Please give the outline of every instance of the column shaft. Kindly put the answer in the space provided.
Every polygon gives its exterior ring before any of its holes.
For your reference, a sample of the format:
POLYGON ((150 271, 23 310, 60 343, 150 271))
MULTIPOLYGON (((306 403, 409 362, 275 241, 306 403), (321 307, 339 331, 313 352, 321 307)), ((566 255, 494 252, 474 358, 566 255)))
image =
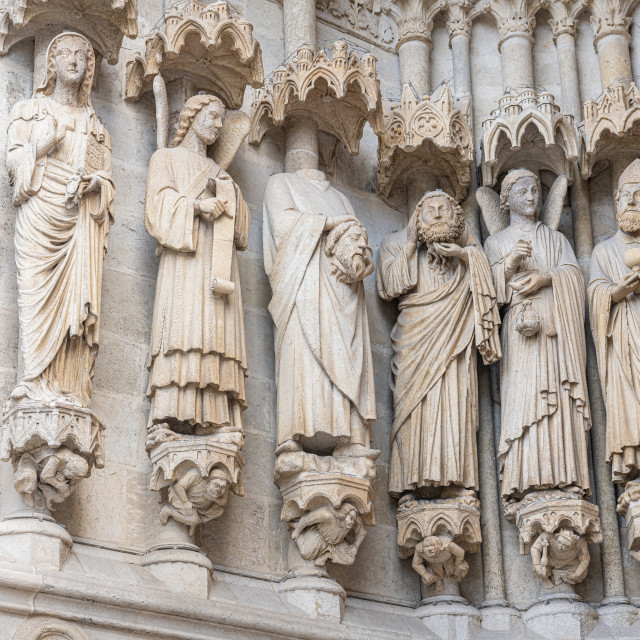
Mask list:
POLYGON ((620 83, 627 85, 630 83, 632 74, 631 70, 631 66, 628 35, 617 33, 601 36, 597 41, 596 45, 599 61, 602 88, 604 89, 613 84, 620 83))
POLYGON ((500 47, 502 68, 503 84, 505 89, 508 87, 533 86, 534 81, 532 47, 532 39, 528 34, 522 33, 518 33, 506 37, 502 42, 500 47))
POLYGON ((287 57, 296 52, 301 45, 305 44, 311 47, 315 53, 317 47, 316 24, 316 9, 314 0, 283 0, 284 30, 286 55, 287 57))
POLYGON ((582 107, 580 93, 575 38, 574 34, 568 33, 560 33, 556 39, 556 46, 558 59, 562 99, 563 112, 573 115, 577 125, 582 119, 582 107))
POLYGON ((402 85, 410 82, 413 86, 420 98, 430 94, 430 47, 428 42, 416 39, 403 42, 398 48, 401 81, 402 85))
POLYGON ((319 158, 318 143, 318 127, 315 119, 311 116, 300 113, 285 122, 286 143, 285 172, 291 173, 301 169, 318 169, 319 158))
POLYGON ((454 92, 456 98, 466 98, 471 96, 471 80, 470 57, 470 43, 469 38, 465 35, 456 35, 451 39, 451 43, 453 66, 454 92))

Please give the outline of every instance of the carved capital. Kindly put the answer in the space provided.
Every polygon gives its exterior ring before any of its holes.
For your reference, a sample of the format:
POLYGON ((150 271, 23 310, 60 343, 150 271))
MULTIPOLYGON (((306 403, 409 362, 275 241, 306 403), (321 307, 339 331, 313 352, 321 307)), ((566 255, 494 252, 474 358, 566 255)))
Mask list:
POLYGON ((632 19, 628 14, 631 3, 630 0, 592 0, 590 3, 592 13, 590 17, 594 33, 594 46, 597 52, 598 43, 603 37, 611 35, 619 35, 624 36, 630 43, 631 39, 629 29, 632 19))
POLYGON ((2 418, 1 427, 0 459, 11 460, 15 473, 14 486, 31 508, 52 509, 68 497, 79 480, 89 476, 93 467, 102 468, 104 464, 104 427, 91 410, 58 402, 46 404, 26 403, 9 406, 2 418))
POLYGON ((433 27, 433 22, 429 20, 417 19, 410 19, 403 18, 398 21, 398 35, 397 48, 410 41, 417 40, 427 43, 430 49, 433 50, 433 44, 431 39, 431 35, 433 27))
POLYGON ((472 23, 470 17, 470 12, 473 7, 472 3, 468 0, 451 0, 447 5, 445 13, 446 21, 450 42, 454 37, 463 36, 470 40, 471 34, 472 23))
POLYGON ((568 34, 575 37, 577 25, 576 20, 570 16, 566 16, 561 18, 553 18, 548 21, 552 29, 554 40, 559 36, 564 34, 568 34))
POLYGON ((244 494, 241 473, 244 462, 242 455, 243 437, 240 431, 203 436, 187 436, 162 443, 153 448, 149 454, 153 468, 150 484, 151 490, 166 490, 166 501, 160 513, 160 519, 164 525, 170 518, 189 526, 192 534, 197 526, 216 518, 222 514, 227 503, 230 491, 239 496, 244 494))
POLYGON ((520 554, 531 554, 534 575, 541 580, 545 588, 550 589, 564 583, 573 585, 583 581, 587 574, 589 562, 588 544, 602 542, 598 507, 575 494, 558 490, 548 490, 530 493, 521 501, 505 508, 506 517, 518 527, 520 542, 520 554))
POLYGON ((316 567, 323 568, 328 560, 336 564, 351 565, 366 534, 366 526, 374 526, 373 493, 372 484, 376 473, 374 460, 367 457, 329 457, 299 452, 281 454, 277 459, 274 477, 283 497, 282 521, 288 523, 292 537, 303 559, 316 567))

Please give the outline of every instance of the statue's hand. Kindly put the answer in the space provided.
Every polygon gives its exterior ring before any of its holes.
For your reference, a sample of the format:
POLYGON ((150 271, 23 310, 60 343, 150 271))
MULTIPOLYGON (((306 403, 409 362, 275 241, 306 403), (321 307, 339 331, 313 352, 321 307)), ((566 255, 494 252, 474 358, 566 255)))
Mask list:
POLYGON ((213 198, 209 198, 203 199, 197 202, 196 214, 204 219, 215 220, 225 212, 225 206, 226 202, 219 198, 215 197, 213 198))
POLYGON ((66 124, 59 128, 54 117, 50 119, 50 124, 46 133, 41 140, 38 141, 36 147, 36 159, 39 160, 48 155, 65 137, 67 129, 66 124))
POLYGON ((95 174, 91 174, 83 177, 83 181, 86 181, 86 185, 83 187, 82 192, 83 195, 87 193, 96 192, 100 192, 102 185, 101 180, 99 176, 95 174))
POLYGON ((550 283, 550 276, 534 273, 529 275, 517 282, 510 282, 510 287, 514 290, 518 292, 523 296, 527 296, 537 292, 537 291, 550 283))
POLYGON ((326 218, 324 228, 325 231, 329 231, 337 227, 342 224, 349 222, 358 222, 357 218, 350 216, 341 216, 333 218, 329 217, 326 218))
POLYGON ((531 257, 532 251, 531 241, 527 238, 521 237, 520 239, 512 250, 508 255, 506 260, 508 269, 515 272, 523 259, 531 257))
POLYGON ((544 581, 548 578, 547 574, 546 567, 540 564, 534 564, 533 567, 533 572, 535 576, 544 581))
POLYGON ((634 271, 631 271, 624 275, 620 281, 614 288, 611 294, 611 298, 614 303, 619 302, 629 294, 635 291, 640 284, 640 274, 634 271))
POLYGON ((466 255, 463 248, 458 245, 454 243, 448 242, 436 242, 433 246, 438 254, 444 257, 456 257, 466 261, 466 255))

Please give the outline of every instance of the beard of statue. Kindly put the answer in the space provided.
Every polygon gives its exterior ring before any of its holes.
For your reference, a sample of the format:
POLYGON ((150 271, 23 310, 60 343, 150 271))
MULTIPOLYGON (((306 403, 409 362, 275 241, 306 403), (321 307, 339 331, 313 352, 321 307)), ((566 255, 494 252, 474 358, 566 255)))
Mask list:
POLYGON ((419 217, 418 222, 418 238, 420 242, 430 245, 437 242, 452 242, 460 238, 464 230, 464 219, 457 216, 455 222, 442 221, 444 222, 434 222, 427 226, 419 217))
POLYGON ((640 211, 632 204, 625 207, 617 213, 617 221, 620 229, 625 233, 634 234, 640 232, 640 211))

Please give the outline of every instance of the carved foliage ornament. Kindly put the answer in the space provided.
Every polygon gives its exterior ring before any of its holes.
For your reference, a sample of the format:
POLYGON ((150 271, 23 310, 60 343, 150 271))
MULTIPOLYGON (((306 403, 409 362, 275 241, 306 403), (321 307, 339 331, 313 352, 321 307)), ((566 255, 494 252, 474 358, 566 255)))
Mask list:
POLYGON ((138 100, 142 94, 152 89, 153 78, 160 73, 167 82, 188 76, 199 90, 210 92, 222 98, 228 108, 237 109, 241 107, 246 86, 260 87, 264 78, 260 45, 252 36, 253 26, 238 15, 233 13, 230 5, 223 1, 207 5, 193 0, 182 8, 172 8, 165 13, 165 20, 161 30, 150 33, 146 38, 145 51, 127 63, 125 99, 131 101, 138 100))
POLYGON ((287 116, 302 112, 313 117, 317 121, 319 129, 336 137, 343 143, 351 155, 357 155, 365 123, 369 122, 377 135, 381 134, 384 124, 380 86, 376 71, 376 58, 369 53, 360 60, 355 52, 348 53, 348 45, 343 41, 336 41, 332 47, 333 57, 330 61, 325 52, 321 51, 314 56, 311 49, 304 46, 298 49, 297 60, 276 68, 273 79, 255 92, 252 106, 249 142, 257 146, 270 128, 283 126, 287 116))
POLYGON ((452 186, 456 198, 463 201, 470 181, 470 167, 473 160, 473 152, 468 103, 457 109, 450 86, 444 85, 438 95, 418 100, 410 87, 405 85, 399 105, 393 103, 385 115, 385 131, 380 137, 378 156, 378 191, 381 196, 388 197, 396 184, 410 170, 420 166, 446 179, 452 186))
POLYGON ((25 38, 32 37, 40 26, 62 25, 67 28, 74 27, 86 34, 96 45, 99 52, 113 65, 117 62, 124 35, 130 38, 137 38, 137 0, 0 0, 0 55, 5 54, 14 43, 25 38))
POLYGON ((594 33, 594 46, 597 51, 597 45, 600 39, 607 35, 623 35, 631 42, 631 37, 629 33, 629 29, 632 19, 629 15, 630 10, 634 4, 634 0, 585 0, 582 4, 588 4, 591 9, 591 21, 594 33))
POLYGON ((624 148, 636 150, 640 147, 640 142, 638 134, 634 134, 634 129, 640 122, 640 90, 632 83, 626 88, 622 85, 616 85, 606 89, 599 103, 592 101, 587 102, 584 107, 584 121, 581 127, 584 138, 581 156, 581 171, 584 178, 588 180, 594 166, 599 160, 611 157, 612 153, 619 153, 624 148))

